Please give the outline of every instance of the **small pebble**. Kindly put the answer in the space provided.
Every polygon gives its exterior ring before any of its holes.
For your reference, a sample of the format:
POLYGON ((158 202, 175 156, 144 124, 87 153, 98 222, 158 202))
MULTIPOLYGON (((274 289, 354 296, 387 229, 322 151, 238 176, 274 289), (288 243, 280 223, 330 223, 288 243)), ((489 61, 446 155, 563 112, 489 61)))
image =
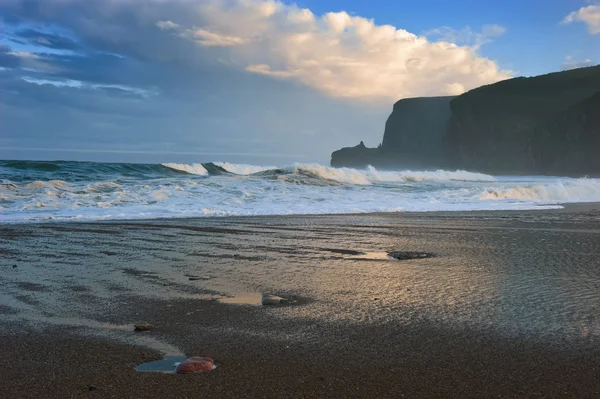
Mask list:
POLYGON ((197 281, 202 280, 204 281, 212 279, 212 277, 211 276, 207 276, 205 275, 201 276, 187 275, 187 276, 189 279, 189 281, 197 281))
POLYGON ((263 296, 262 297, 261 304, 264 305, 277 305, 287 300, 284 298, 272 295, 265 295, 263 296))
POLYGON ((148 331, 152 329, 154 327, 150 324, 145 322, 143 322, 134 325, 134 331, 148 331))

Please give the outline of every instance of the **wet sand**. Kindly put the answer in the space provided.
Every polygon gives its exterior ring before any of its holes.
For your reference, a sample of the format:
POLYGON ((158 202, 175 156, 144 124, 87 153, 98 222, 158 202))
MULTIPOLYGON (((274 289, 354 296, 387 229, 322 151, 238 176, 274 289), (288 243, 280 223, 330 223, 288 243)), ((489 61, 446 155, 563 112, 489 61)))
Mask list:
POLYGON ((112 397, 117 398, 222 397, 600 397, 600 205, 581 204, 560 210, 531 211, 224 218, 84 223, 53 223, 0 226, 0 398, 112 397), (214 371, 196 375, 177 375, 135 372, 135 365, 167 355, 211 355, 219 365, 214 371), (284 305, 268 307, 255 304, 261 293, 278 295, 291 300, 284 305), (146 321, 156 326, 151 332, 133 333, 133 323, 146 321), (386 256, 394 250, 413 254, 398 261, 386 256), (420 259, 415 253, 432 255, 420 259))

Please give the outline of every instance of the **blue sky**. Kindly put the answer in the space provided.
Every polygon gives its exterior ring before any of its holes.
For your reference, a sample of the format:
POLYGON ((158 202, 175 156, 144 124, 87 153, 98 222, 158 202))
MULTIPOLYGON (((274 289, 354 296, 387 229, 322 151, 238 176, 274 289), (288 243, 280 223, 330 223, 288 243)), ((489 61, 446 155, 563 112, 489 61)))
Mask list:
POLYGON ((295 2, 300 6, 309 8, 316 13, 323 13, 333 10, 345 10, 351 13, 372 18, 379 24, 389 24, 400 27, 417 34, 422 34, 439 27, 446 26, 459 30, 467 26, 477 29, 486 24, 498 24, 507 28, 506 33, 499 39, 481 48, 481 54, 495 60, 502 66, 513 71, 519 75, 531 76, 555 71, 569 55, 583 60, 589 58, 600 63, 600 37, 586 34, 584 24, 561 25, 560 22, 572 11, 594 4, 594 2, 582 0, 510 0, 496 1, 466 0, 453 1, 435 0, 409 1, 389 1, 333 0, 327 1, 309 0, 295 2))
POLYGON ((515 76, 531 76, 600 62, 600 2, 586 0, 485 2, 480 0, 448 1, 380 1, 302 0, 295 3, 266 0, 126 0, 0 0, 0 158, 101 160, 143 162, 186 162, 219 161, 272 164, 283 164, 297 161, 326 163, 332 150, 363 141, 373 147, 381 141, 385 121, 394 102, 404 97, 458 94, 473 88, 515 76))

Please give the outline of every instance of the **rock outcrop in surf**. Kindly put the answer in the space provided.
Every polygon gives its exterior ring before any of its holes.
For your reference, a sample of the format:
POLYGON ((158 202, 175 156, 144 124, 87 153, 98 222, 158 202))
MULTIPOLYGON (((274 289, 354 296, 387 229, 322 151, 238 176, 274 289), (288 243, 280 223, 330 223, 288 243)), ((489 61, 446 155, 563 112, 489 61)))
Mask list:
POLYGON ((332 154, 331 166, 365 167, 369 165, 382 168, 456 168, 496 174, 565 174, 569 175, 600 174, 600 161, 596 154, 600 140, 600 65, 528 78, 514 78, 475 89, 456 97, 411 98, 398 101, 387 122, 382 145, 376 149, 360 146, 338 150, 332 154))

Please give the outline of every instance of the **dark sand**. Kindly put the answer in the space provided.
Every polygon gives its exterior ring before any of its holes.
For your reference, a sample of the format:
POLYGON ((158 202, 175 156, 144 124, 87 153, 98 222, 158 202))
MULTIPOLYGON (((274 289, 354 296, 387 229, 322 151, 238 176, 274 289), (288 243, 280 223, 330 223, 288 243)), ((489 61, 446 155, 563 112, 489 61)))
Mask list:
POLYGON ((532 211, 239 218, 55 224, 0 225, 0 398, 30 398, 112 397, 116 398, 279 397, 600 397, 600 205, 579 205, 560 210, 532 211), (136 364, 178 354, 213 356, 219 367, 212 372, 186 376, 135 372, 136 364), (294 300, 291 305, 276 307, 222 303, 218 300, 243 292, 276 294, 294 300), (389 251, 420 251, 435 254, 433 258, 404 260, 366 259, 353 251, 373 253, 372 259, 389 251), (133 333, 133 322, 146 321, 157 327, 151 332, 133 333))

